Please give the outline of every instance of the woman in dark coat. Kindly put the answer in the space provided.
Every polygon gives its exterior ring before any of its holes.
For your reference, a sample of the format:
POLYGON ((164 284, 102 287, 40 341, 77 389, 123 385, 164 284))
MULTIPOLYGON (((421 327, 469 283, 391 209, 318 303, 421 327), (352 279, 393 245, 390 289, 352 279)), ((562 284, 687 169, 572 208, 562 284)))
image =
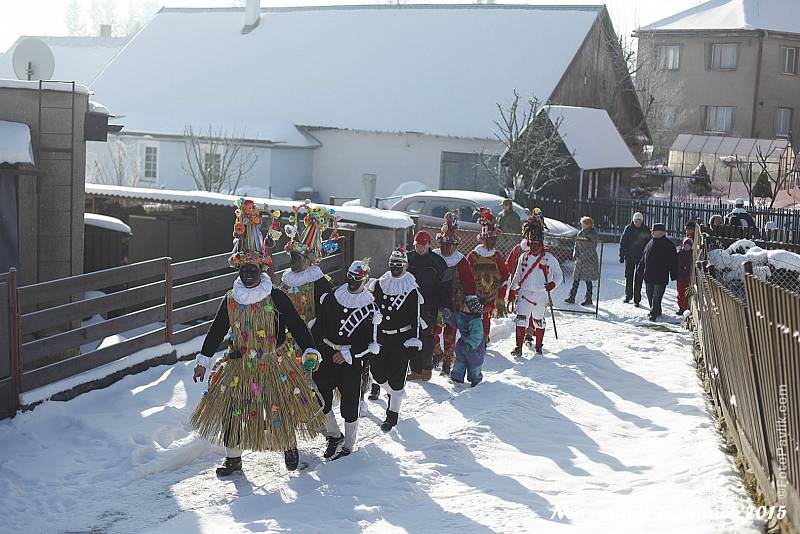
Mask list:
POLYGON ((600 239, 598 233, 594 227, 593 219, 589 217, 583 217, 580 222, 582 228, 576 237, 573 255, 575 262, 575 267, 572 286, 569 297, 564 301, 573 305, 581 280, 586 283, 586 296, 581 305, 592 306, 593 282, 599 279, 599 262, 596 247, 600 239))
POLYGON ((655 223, 653 227, 652 234, 653 238, 646 246, 642 258, 637 269, 641 271, 641 276, 645 283, 646 291, 651 310, 648 319, 655 322, 662 313, 661 301, 671 277, 677 280, 677 251, 675 246, 666 236, 666 226, 662 223, 655 223))

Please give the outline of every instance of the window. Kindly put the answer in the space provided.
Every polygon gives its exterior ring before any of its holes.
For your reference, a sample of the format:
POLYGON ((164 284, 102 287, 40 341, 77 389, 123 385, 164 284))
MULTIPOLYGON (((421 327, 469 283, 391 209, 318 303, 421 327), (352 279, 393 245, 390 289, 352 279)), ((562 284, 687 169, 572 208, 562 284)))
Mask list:
POLYGON ((156 183, 158 175, 158 146, 149 144, 144 146, 144 161, 142 182, 146 185, 153 185, 156 183))
POLYGON ((219 179, 221 174, 221 155, 217 153, 204 153, 204 166, 206 175, 214 180, 219 179))
POLYGON ((658 47, 658 68, 661 70, 678 70, 680 65, 680 52, 681 48, 680 45, 662 45, 658 47))
POLYGON ((783 74, 797 74, 797 68, 798 48, 792 47, 782 47, 782 52, 783 74))
POLYGON ((734 70, 737 66, 737 59, 738 45, 735 43, 715 43, 710 45, 710 55, 709 68, 712 70, 734 70))
POLYGON ((663 130, 668 131, 673 129, 676 127, 677 117, 677 106, 663 106, 660 110, 660 112, 657 116, 659 120, 656 126, 656 130, 663 130))
POLYGON ((421 214, 425 206, 426 202, 425 200, 414 200, 406 205, 403 209, 404 212, 414 215, 417 215, 421 214))
POLYGON ((451 199, 436 199, 428 202, 430 216, 438 218, 443 218, 446 213, 457 210, 460 212, 459 220, 467 222, 475 222, 474 213, 476 206, 468 201, 451 199))
POLYGON ((713 133, 731 133, 733 129, 735 107, 706 106, 706 132, 713 133))
POLYGON ((787 137, 791 134, 792 112, 792 108, 778 108, 776 117, 775 128, 775 132, 776 136, 787 137))
MULTIPOLYGON (((479 191, 495 194, 500 193, 500 188, 497 182, 486 168, 480 154, 472 153, 442 152, 441 164, 440 189, 449 189, 479 191)), ((499 158, 493 155, 488 162, 489 167, 497 169, 499 158)))

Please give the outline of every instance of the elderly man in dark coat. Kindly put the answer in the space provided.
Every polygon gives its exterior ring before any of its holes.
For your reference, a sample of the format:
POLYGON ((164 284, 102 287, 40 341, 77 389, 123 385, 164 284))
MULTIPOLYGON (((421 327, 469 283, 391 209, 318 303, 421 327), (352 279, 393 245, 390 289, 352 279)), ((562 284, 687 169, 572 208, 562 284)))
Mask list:
POLYGON ((648 317, 650 321, 656 321, 662 313, 662 299, 671 276, 673 280, 677 279, 677 251, 675 246, 666 236, 666 226, 662 223, 653 224, 652 239, 645 247, 642 258, 637 269, 641 271, 641 275, 644 281, 651 310, 648 317))
POLYGON ((620 263, 625 263, 625 276, 626 282, 624 303, 628 303, 633 299, 634 305, 638 307, 641 300, 641 292, 643 281, 641 277, 636 275, 636 268, 642 257, 645 246, 651 239, 650 228, 643 221, 644 217, 642 213, 636 212, 633 217, 632 221, 624 230, 620 240, 620 248, 619 257, 620 263))

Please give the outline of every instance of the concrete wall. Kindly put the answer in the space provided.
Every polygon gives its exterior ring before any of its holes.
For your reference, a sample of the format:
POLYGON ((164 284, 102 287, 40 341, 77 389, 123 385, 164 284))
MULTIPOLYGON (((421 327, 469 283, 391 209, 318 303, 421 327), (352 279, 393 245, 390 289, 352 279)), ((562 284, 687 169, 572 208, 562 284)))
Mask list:
POLYGON ((676 108, 678 119, 674 128, 660 128, 657 119, 653 121, 653 135, 657 150, 667 151, 679 133, 701 134, 705 132, 705 116, 702 106, 736 106, 732 136, 770 138, 775 138, 775 117, 778 107, 794 108, 794 131, 800 126, 800 78, 782 74, 781 45, 800 46, 800 36, 777 36, 770 34, 763 42, 763 53, 760 46, 763 36, 758 32, 706 32, 694 34, 674 34, 662 33, 641 35, 639 41, 639 53, 644 65, 639 80, 650 80, 650 92, 657 101, 676 108), (708 70, 706 66, 706 45, 713 43, 738 43, 737 69, 730 71, 708 70), (679 69, 675 71, 657 70, 657 46, 674 44, 682 46, 679 69), (758 76, 759 55, 762 61, 758 96, 756 100, 756 80, 758 76), (754 120, 754 102, 756 102, 755 124, 754 120))
POLYGON ((20 176, 18 191, 19 207, 20 274, 22 284, 29 284, 83 273, 83 226, 86 149, 84 138, 84 119, 88 104, 88 96, 57 91, 42 91, 42 105, 66 109, 45 109, 42 113, 42 146, 38 146, 39 132, 39 89, 15 88, 0 88, 0 120, 25 123, 30 126, 37 168, 43 173, 38 177, 20 176), (69 149, 72 138, 73 165, 71 170, 69 154, 39 149, 69 149), (68 134, 73 126, 72 106, 74 101, 74 125, 71 138, 68 134))
POLYGON ((403 182, 418 181, 435 188, 440 188, 442 152, 479 153, 484 150, 488 153, 496 152, 500 149, 495 141, 441 137, 410 133, 401 134, 383 133, 331 129, 327 130, 311 130, 312 134, 323 144, 314 151, 313 174, 313 186, 323 200, 331 196, 356 197, 360 196, 361 176, 365 173, 376 174, 378 178, 376 192, 377 196, 388 196, 403 182))
MULTIPOLYGON (((151 187, 180 190, 197 190, 193 177, 184 171, 186 156, 183 141, 177 138, 155 138, 151 136, 127 135, 122 134, 118 136, 109 136, 109 143, 89 143, 88 150, 87 180, 94 183, 147 187, 142 181, 144 165, 144 146, 151 145, 158 146, 158 166, 156 183, 151 187), (125 174, 124 183, 117 183, 117 175, 110 159, 123 155, 125 174)), ((249 174, 239 182, 240 189, 254 196, 266 196, 272 187, 272 197, 292 198, 297 188, 311 185, 311 172, 313 157, 311 149, 279 148, 258 146, 252 148, 258 155, 258 160, 249 174)), ((251 150, 247 147, 241 150, 251 150)))

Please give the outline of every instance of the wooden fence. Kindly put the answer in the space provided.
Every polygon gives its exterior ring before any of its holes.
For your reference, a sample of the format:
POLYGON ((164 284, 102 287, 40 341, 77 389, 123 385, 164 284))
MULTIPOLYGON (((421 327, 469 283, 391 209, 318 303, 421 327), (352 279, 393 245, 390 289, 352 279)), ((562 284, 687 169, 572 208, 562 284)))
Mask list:
MULTIPOLYGON (((10 333, 0 337, 0 418, 12 415, 21 407, 20 397, 23 393, 85 372, 121 359, 144 349, 163 346, 163 353, 152 359, 177 359, 174 346, 205 334, 219 306, 221 296, 231 287, 237 275, 227 264, 228 253, 176 263, 168 257, 17 288, 15 270, 0 276, 0 303, 8 302, 8 306, 0 306, 0 333, 10 333)), ((322 270, 340 282, 353 256, 353 231, 343 231, 339 251, 321 262, 322 270)), ((289 263, 288 255, 282 252, 273 255, 273 278, 276 282, 289 263)))
POLYGON ((768 505, 784 506, 773 510, 776 516, 783 511, 794 526, 800 526, 800 379, 800 295, 763 281, 752 274, 752 264, 745 264, 745 299, 739 298, 714 277, 714 267, 704 261, 704 242, 701 234, 695 249, 697 261, 693 273, 692 315, 703 364, 714 401, 725 420, 735 443, 747 462, 768 505))

